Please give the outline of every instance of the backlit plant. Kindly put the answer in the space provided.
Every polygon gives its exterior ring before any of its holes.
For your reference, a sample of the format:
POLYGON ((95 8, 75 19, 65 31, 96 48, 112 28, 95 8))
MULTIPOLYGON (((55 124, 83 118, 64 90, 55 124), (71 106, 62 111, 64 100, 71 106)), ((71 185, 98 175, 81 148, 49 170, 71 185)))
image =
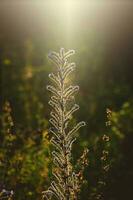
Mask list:
MULTIPOLYGON (((51 98, 49 102, 50 106, 52 107, 50 122, 52 125, 50 131, 52 135, 51 142, 54 147, 54 151, 52 152, 53 160, 55 167, 53 171, 54 180, 52 181, 50 186, 47 191, 43 191, 43 198, 50 199, 53 195, 55 199, 64 200, 74 200, 78 199, 78 193, 80 192, 81 180, 81 173, 74 170, 72 162, 72 146, 76 139, 75 134, 82 126, 86 126, 84 121, 79 122, 74 128, 70 129, 69 123, 72 117, 73 113, 79 109, 78 105, 74 103, 73 107, 70 103, 74 98, 75 93, 79 90, 79 86, 69 85, 68 76, 74 71, 75 67, 75 63, 68 62, 68 58, 76 52, 73 50, 69 50, 67 53, 62 47, 59 53, 53 52, 49 53, 49 57, 53 62, 57 68, 57 73, 55 74, 53 73, 49 74, 49 78, 53 81, 54 85, 48 85, 47 88, 52 94, 51 98)), ((82 161, 81 165, 86 165, 87 161, 86 157, 88 151, 84 152, 81 161, 82 161)))

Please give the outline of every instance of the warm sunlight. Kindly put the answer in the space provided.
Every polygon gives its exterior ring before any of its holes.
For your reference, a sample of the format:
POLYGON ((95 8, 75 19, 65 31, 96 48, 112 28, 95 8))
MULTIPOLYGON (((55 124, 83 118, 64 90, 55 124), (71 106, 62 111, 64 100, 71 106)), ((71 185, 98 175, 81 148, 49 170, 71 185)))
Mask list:
POLYGON ((133 200, 133 194, 132 187, 133 177, 133 79, 132 75, 133 61, 133 5, 132 1, 96 0, 5 0, 0 2, 0 200, 104 200, 133 200))

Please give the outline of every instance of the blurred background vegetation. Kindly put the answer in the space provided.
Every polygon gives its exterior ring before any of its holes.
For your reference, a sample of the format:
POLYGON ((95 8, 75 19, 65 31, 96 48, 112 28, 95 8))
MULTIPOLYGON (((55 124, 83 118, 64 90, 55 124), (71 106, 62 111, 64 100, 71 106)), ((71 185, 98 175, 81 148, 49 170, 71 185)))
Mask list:
POLYGON ((49 109, 48 102, 49 96, 45 86, 49 83, 48 75, 54 68, 47 59, 47 55, 50 50, 59 51, 60 47, 67 49, 76 49, 76 54, 73 58, 77 65, 73 81, 80 86, 80 91, 75 100, 81 107, 80 111, 74 116, 77 121, 82 120, 86 121, 87 126, 79 132, 79 136, 73 150, 74 162, 82 153, 85 147, 89 148, 89 164, 84 174, 86 179, 83 185, 83 189, 81 193, 81 199, 94 199, 93 194, 94 192, 99 199, 98 195, 103 194, 103 199, 110 200, 129 200, 133 199, 132 187, 133 183, 133 80, 132 76, 133 58, 133 3, 130 1, 71 1, 50 1, 46 0, 40 1, 31 0, 9 1, 5 0, 0 2, 0 92, 1 90, 0 100, 0 189, 14 190, 15 194, 14 199, 21 200, 29 199, 34 200, 41 199, 41 192, 48 187, 50 181, 52 168, 48 130, 49 109), (105 177, 102 172, 101 161, 102 150, 108 149, 109 153, 108 161, 109 165, 109 169, 105 177), (106 107, 112 111, 112 118, 111 127, 107 128, 105 124, 106 120, 106 107), (105 133, 109 133, 109 138, 108 145, 102 138, 105 133), (99 181, 104 180, 107 184, 103 187, 99 187, 99 181))

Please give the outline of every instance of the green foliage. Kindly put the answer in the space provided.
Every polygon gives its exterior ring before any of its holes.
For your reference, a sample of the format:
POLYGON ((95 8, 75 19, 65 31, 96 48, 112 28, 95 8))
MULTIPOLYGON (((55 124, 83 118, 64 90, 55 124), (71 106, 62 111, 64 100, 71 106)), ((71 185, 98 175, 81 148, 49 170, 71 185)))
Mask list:
POLYGON ((30 198, 28 199, 36 198, 39 196, 45 183, 48 181, 48 177, 49 171, 48 169, 50 164, 49 155, 49 142, 47 136, 47 131, 37 132, 37 131, 29 133, 23 132, 19 130, 15 130, 14 125, 11 114, 11 108, 9 102, 6 102, 3 107, 3 111, 1 117, 1 132, 0 139, 1 143, 0 150, 0 168, 1 184, 1 188, 6 189, 13 189, 15 194, 15 198, 19 199, 23 199, 30 198))

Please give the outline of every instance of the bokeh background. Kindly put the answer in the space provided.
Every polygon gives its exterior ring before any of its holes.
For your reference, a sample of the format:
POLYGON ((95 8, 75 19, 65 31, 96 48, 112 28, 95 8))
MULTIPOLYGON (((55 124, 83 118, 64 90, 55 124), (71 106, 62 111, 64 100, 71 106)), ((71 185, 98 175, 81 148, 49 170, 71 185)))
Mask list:
POLYGON ((84 148, 89 148, 89 164, 84 174, 86 180, 84 184, 80 199, 91 199, 91 193, 103 194, 103 200, 129 200, 133 199, 132 186, 133 188, 133 69, 133 5, 132 1, 95 1, 87 1, 83 0, 77 1, 64 0, 60 1, 36 0, 28 0, 10 1, 0 1, 0 105, 1 132, 0 135, 0 189, 5 188, 9 190, 13 189, 15 193, 14 199, 21 200, 29 199, 33 200, 41 199, 41 192, 47 188, 51 179, 51 172, 52 168, 48 130, 49 125, 48 122, 50 109, 48 105, 49 94, 46 90, 46 85, 49 84, 48 75, 54 68, 47 58, 48 52, 52 50, 57 51, 63 46, 66 50, 75 49, 76 53, 72 59, 77 65, 72 81, 80 86, 80 91, 76 98, 76 102, 80 104, 81 109, 74 115, 74 121, 84 120, 88 125, 78 133, 78 139, 73 148, 74 162, 81 155, 84 148), (104 149, 107 146, 109 153, 107 164, 109 164, 109 169, 105 178, 102 171, 101 162, 101 153, 104 149), (109 128, 106 127, 106 107, 112 111, 112 122, 109 128), (108 145, 105 145, 101 138, 105 133, 109 134, 109 138, 108 145), (98 181, 105 179, 106 185, 99 188, 98 181))

